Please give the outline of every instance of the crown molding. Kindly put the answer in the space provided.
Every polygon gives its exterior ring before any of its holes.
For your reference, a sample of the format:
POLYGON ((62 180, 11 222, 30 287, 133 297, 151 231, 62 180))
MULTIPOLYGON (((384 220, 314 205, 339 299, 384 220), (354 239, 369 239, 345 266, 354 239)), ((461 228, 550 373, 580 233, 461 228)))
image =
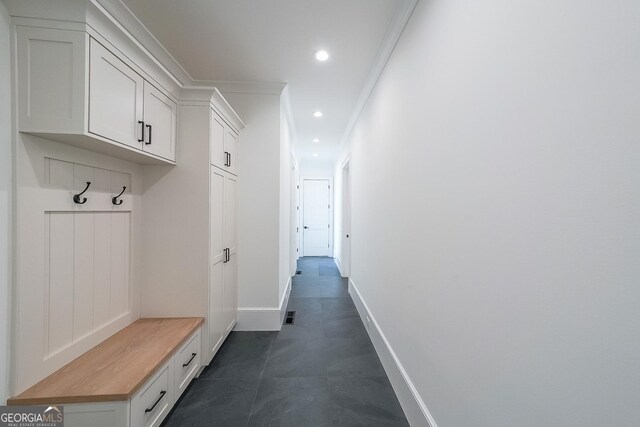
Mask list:
POLYGON ((119 0, 90 0, 95 5, 107 12, 106 15, 118 25, 142 49, 179 84, 182 86, 191 86, 195 83, 192 77, 144 25, 133 13, 130 9, 119 0))
POLYGON ((378 54, 366 79, 356 104, 348 122, 339 144, 338 153, 341 152, 377 83, 389 60, 419 0, 405 0, 404 4, 400 7, 390 24, 380 46, 378 54))
POLYGON ((195 80, 193 86, 199 86, 216 87, 223 93, 235 93, 258 94, 266 94, 281 95, 288 83, 284 82, 273 82, 251 81, 221 81, 195 80))

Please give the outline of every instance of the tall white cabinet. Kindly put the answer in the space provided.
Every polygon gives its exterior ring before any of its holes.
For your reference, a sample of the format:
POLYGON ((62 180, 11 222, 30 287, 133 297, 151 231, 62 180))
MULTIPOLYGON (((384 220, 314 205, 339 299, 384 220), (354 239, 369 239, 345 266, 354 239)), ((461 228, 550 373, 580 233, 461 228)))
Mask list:
POLYGON ((143 202, 145 217, 143 228, 145 258, 142 309, 143 316, 201 316, 206 318, 203 328, 202 351, 205 364, 209 362, 234 326, 237 318, 238 237, 237 202, 238 184, 237 153, 238 135, 244 124, 216 89, 184 89, 178 107, 178 139, 183 142, 177 154, 176 166, 169 168, 162 166, 146 166, 143 175, 146 187, 143 202), (181 224, 176 228, 167 228, 166 224, 181 224))

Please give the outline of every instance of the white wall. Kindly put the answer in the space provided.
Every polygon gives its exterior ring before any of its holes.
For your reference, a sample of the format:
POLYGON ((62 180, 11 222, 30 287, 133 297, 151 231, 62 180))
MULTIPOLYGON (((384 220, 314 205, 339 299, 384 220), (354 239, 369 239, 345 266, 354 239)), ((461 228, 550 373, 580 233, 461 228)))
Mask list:
POLYGON ((4 404, 9 394, 9 380, 10 322, 10 306, 11 296, 10 289, 11 269, 11 229, 10 225, 11 211, 11 161, 12 157, 11 140, 11 95, 10 72, 10 19, 4 4, 0 2, 0 405, 4 404))
MULTIPOLYGON (((239 309, 266 308, 277 308, 279 304, 279 243, 280 201, 278 197, 280 190, 280 95, 270 94, 224 93, 225 97, 246 124, 245 129, 241 132, 238 147, 238 174, 239 246, 238 269, 239 309)), ((239 312, 239 323, 243 312, 239 312)))
POLYGON ((436 0, 419 3, 350 137, 352 200, 352 279, 422 400, 439 426, 633 426, 640 420, 640 261, 640 3, 634 0, 608 2, 487 0, 482 2, 436 0))

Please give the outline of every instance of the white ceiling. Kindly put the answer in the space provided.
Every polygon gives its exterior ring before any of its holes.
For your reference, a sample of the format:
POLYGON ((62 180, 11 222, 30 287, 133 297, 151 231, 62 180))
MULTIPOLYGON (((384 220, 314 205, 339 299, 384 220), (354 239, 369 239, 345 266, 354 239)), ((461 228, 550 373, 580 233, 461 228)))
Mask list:
POLYGON ((334 160, 340 142, 372 69, 379 60, 381 48, 386 42, 387 30, 410 0, 191 0, 187 1, 165 0, 121 0, 129 8, 195 80, 214 81, 287 82, 295 126, 297 131, 296 152, 301 164, 307 164, 311 161, 325 164, 334 160), (331 56, 327 62, 319 63, 312 55, 319 47, 328 50, 331 56), (318 120, 311 115, 316 110, 322 110, 325 116, 318 120), (321 143, 312 143, 313 138, 319 138, 321 143))

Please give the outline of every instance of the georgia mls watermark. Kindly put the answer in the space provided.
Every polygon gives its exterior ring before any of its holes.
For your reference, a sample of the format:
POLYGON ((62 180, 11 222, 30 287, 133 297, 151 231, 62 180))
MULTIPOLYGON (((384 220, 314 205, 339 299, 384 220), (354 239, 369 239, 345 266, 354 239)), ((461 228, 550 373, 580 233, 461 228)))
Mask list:
POLYGON ((63 427, 64 423, 63 407, 59 406, 0 406, 0 427, 63 427))

